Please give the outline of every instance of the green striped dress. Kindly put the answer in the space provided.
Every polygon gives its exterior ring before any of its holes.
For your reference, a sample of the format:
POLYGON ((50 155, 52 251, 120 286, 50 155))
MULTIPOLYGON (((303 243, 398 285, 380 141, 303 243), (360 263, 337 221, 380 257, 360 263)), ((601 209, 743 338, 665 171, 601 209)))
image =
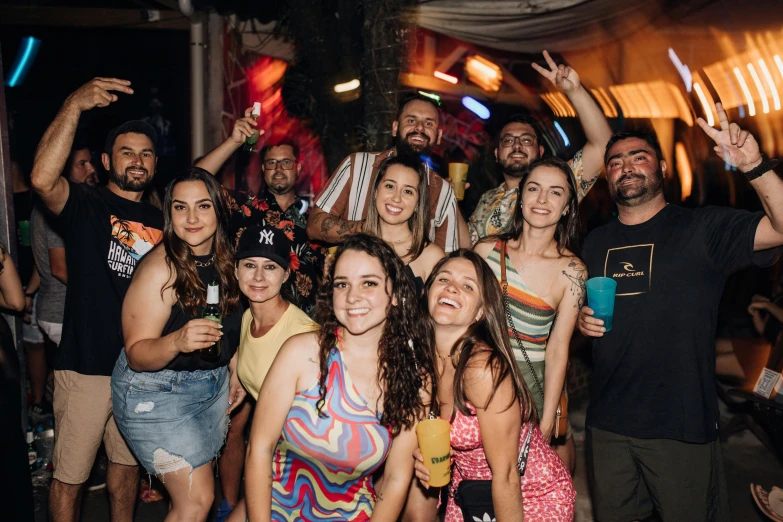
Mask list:
MULTIPOLYGON (((514 267, 508 255, 505 260, 508 286, 508 300, 511 318, 518 333, 522 344, 533 366, 540 383, 544 387, 545 361, 545 351, 556 312, 526 284, 514 267)), ((527 385, 535 401, 539 414, 543 414, 543 400, 510 325, 507 329, 510 343, 527 385)), ((500 242, 498 241, 486 260, 500 283, 501 279, 501 259, 500 242)))

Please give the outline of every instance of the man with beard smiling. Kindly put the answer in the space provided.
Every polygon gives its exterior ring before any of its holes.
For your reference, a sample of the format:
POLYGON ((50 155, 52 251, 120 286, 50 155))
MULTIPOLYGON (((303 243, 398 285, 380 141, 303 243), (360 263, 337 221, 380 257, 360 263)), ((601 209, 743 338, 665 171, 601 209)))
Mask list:
POLYGON ((105 107, 119 99, 116 93, 133 94, 129 81, 113 78, 96 78, 70 95, 45 133, 37 149, 32 174, 32 184, 49 211, 55 215, 63 233, 68 278, 62 336, 55 368, 54 412, 56 436, 53 460, 55 471, 49 495, 50 520, 61 522, 78 520, 81 494, 102 440, 105 444, 109 462, 106 480, 113 522, 132 521, 138 481, 138 465, 118 430, 112 415, 110 377, 124 343, 121 332, 121 306, 135 266, 162 238, 163 216, 160 210, 140 200, 153 178, 157 162, 155 151, 156 131, 143 121, 129 121, 111 131, 108 135, 102 161, 110 176, 108 186, 99 189, 83 183, 76 184, 60 175, 70 151, 81 114, 96 107, 105 107))
POLYGON ((750 182, 762 202, 764 213, 717 207, 689 209, 666 203, 662 187, 668 169, 655 136, 633 130, 615 134, 606 146, 605 163, 610 193, 618 208, 618 219, 589 233, 582 253, 590 275, 613 278, 617 284, 612 329, 608 331, 590 308, 582 307, 577 324, 582 334, 592 338, 593 372, 586 422, 589 472, 596 519, 609 522, 647 519, 655 510, 663 521, 731 520, 719 440, 719 418, 715 374, 715 337, 717 309, 726 279, 733 273, 750 265, 769 266, 776 260, 783 242, 783 182, 772 170, 777 163, 763 155, 754 137, 728 120, 721 104, 717 104, 720 130, 710 127, 699 117, 698 124, 715 143, 717 156, 739 170, 750 182))
MULTIPOLYGON (((536 121, 530 116, 514 115, 502 128, 498 136, 494 153, 505 182, 483 194, 468 222, 471 243, 475 244, 482 238, 504 232, 513 215, 513 209, 517 199, 519 183, 531 162, 544 155, 542 136, 536 121)), ((548 70, 533 62, 532 67, 565 94, 569 99, 578 115, 588 142, 569 162, 577 184, 579 202, 586 195, 603 169, 603 152, 612 132, 599 106, 582 85, 578 74, 568 66, 556 64, 545 50, 543 55, 548 65, 548 70)))
MULTIPOLYGON (((378 153, 358 153, 348 156, 335 171, 320 194, 308 222, 307 232, 311 238, 338 244, 348 234, 361 232, 370 202, 368 198, 381 162, 388 157, 399 154, 422 156, 429 156, 433 145, 440 144, 442 132, 439 128, 439 109, 432 99, 417 93, 406 98, 400 106, 397 117, 392 127, 392 134, 395 138, 394 148, 378 153)), ((467 231, 450 184, 427 166, 430 203, 430 222, 429 239, 448 253, 459 248, 459 230, 467 231)))

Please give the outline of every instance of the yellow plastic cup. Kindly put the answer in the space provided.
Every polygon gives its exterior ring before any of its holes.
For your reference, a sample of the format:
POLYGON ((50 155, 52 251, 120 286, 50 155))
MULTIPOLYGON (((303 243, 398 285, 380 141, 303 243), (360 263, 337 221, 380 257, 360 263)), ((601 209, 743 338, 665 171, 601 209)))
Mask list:
POLYGON ((464 198, 465 188, 465 184, 467 180, 469 165, 465 163, 449 163, 449 177, 451 180, 453 189, 457 200, 460 201, 464 198))
POLYGON ((416 434, 425 465, 430 473, 430 480, 428 484, 435 487, 441 487, 447 485, 450 481, 450 423, 441 419, 426 419, 419 422, 416 427, 416 434))

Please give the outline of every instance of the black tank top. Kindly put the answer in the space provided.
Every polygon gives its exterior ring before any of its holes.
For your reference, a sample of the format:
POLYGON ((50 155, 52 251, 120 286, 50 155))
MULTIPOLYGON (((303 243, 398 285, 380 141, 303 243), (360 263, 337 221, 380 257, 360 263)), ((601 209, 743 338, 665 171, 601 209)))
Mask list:
POLYGON ((405 265, 406 272, 411 279, 414 285, 416 292, 417 296, 420 296, 422 294, 424 287, 424 280, 420 277, 415 275, 413 271, 409 265, 405 265))
MULTIPOLYGON (((169 370, 180 371, 210 370, 226 366, 238 348, 240 337, 242 312, 242 306, 238 305, 235 310, 223 317, 222 322, 222 327, 223 336, 221 340, 221 352, 219 358, 215 361, 208 361, 203 359, 200 351, 179 354, 164 368, 169 370)), ((162 337, 178 330, 184 326, 191 320, 200 316, 189 316, 178 303, 172 306, 170 316, 162 332, 162 337)), ((202 282, 207 285, 215 280, 217 273, 213 263, 208 267, 197 267, 197 271, 202 282)), ((202 263, 206 263, 211 259, 211 255, 198 256, 194 258, 202 263)))

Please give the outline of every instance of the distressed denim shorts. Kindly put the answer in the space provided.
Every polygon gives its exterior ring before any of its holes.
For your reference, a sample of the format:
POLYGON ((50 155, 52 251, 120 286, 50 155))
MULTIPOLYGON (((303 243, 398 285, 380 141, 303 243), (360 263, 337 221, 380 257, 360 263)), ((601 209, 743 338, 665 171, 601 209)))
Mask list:
POLYGON ((154 372, 136 372, 129 367, 123 349, 114 368, 111 380, 113 413, 120 432, 126 440, 132 452, 150 474, 160 475, 186 468, 191 471, 215 459, 225 440, 230 417, 225 413, 228 407, 229 377, 227 367, 210 370, 186 371, 161 370, 154 372))

